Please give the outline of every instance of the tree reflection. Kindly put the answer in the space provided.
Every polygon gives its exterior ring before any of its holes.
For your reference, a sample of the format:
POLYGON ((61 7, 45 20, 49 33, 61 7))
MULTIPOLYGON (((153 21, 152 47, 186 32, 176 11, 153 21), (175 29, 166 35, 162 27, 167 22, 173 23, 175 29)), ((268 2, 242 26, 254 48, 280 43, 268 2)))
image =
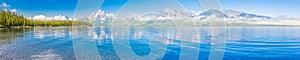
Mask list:
POLYGON ((22 37, 24 36, 24 33, 29 31, 30 30, 32 29, 28 28, 24 29, 20 28, 16 28, 12 29, 0 29, 0 45, 4 45, 14 43, 18 41, 24 40, 23 39, 22 37))

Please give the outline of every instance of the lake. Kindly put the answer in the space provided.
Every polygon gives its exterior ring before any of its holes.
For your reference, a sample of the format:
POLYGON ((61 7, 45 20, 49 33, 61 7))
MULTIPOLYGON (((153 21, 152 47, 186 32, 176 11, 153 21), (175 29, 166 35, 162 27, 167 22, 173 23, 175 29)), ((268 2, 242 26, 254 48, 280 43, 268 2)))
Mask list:
MULTIPOLYGON (((226 60, 300 60, 299 55, 300 57, 300 27, 294 26, 230 26, 225 29, 218 29, 221 27, 209 27, 201 26, 196 28, 197 32, 181 31, 175 27, 144 27, 140 26, 130 27, 129 28, 125 27, 98 26, 100 27, 40 27, 21 29, 0 29, 0 60, 67 60, 84 59, 91 58, 91 60, 95 59, 112 60, 129 59, 133 60, 137 59, 141 59, 168 60, 172 60, 185 59, 189 60, 196 59, 201 60, 216 59, 220 58, 226 60), (226 44, 218 43, 218 41, 222 42, 226 42, 226 44), (186 38, 191 40, 181 40, 186 38), (190 35, 184 35, 186 34, 192 34, 190 35)), ((184 27, 185 30, 193 29, 195 28, 189 27, 184 27)))

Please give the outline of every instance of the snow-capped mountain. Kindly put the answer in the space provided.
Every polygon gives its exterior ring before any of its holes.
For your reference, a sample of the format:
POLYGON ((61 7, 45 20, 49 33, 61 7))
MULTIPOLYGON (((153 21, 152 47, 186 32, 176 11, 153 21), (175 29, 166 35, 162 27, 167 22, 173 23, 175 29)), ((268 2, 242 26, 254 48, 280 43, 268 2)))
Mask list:
POLYGON ((206 19, 206 18, 214 15, 215 16, 217 17, 215 18, 220 18, 235 19, 243 19, 247 20, 260 19, 271 19, 271 17, 267 16, 252 14, 244 12, 233 10, 225 10, 215 9, 211 9, 200 13, 191 13, 193 18, 199 18, 201 20, 206 19))
POLYGON ((105 11, 99 10, 95 12, 93 12, 90 16, 86 17, 91 21, 95 23, 112 23, 114 18, 116 18, 113 14, 109 14, 104 12, 105 11))
POLYGON ((123 17, 118 16, 118 17, 113 14, 105 13, 104 11, 100 10, 98 10, 92 13, 88 16, 83 17, 78 20, 83 20, 98 24, 100 23, 104 23, 109 24, 114 22, 114 20, 120 20, 124 21, 123 23, 135 21, 138 22, 148 22, 159 21, 163 22, 172 20, 173 21, 185 22, 194 21, 208 20, 213 17, 213 18, 231 20, 256 20, 271 19, 271 17, 267 16, 252 14, 240 11, 234 10, 226 10, 216 9, 212 9, 205 11, 192 12, 182 11, 176 10, 166 9, 160 12, 156 12, 146 13, 142 15, 136 15, 131 17, 123 17), (125 20, 123 19, 125 18, 125 20))
MULTIPOLYGON (((190 12, 180 11, 174 10, 166 9, 162 11, 155 14, 142 15, 139 17, 134 17, 138 20, 146 21, 149 20, 164 20, 169 19, 170 21, 170 19, 174 20, 174 19, 186 18, 190 18, 194 20, 208 20, 208 19, 213 17, 214 18, 220 19, 233 20, 256 20, 271 19, 271 17, 267 16, 252 14, 240 11, 234 10, 227 10, 215 9, 211 9, 206 11, 190 12)), ((184 20, 186 19, 182 19, 184 20)))
POLYGON ((149 13, 141 15, 140 15, 136 17, 134 17, 135 20, 142 21, 149 21, 153 20, 160 21, 170 21, 168 20, 177 21, 185 21, 184 17, 185 18, 191 18, 191 16, 188 12, 184 11, 175 10, 167 9, 162 10, 164 11, 158 12, 149 13))
MULTIPOLYGON (((212 9, 205 11, 199 11, 195 12, 195 11, 190 12, 174 10, 168 9, 166 9, 160 12, 146 14, 138 16, 133 17, 128 20, 132 20, 132 18, 136 20, 145 21, 154 20, 158 20, 162 21, 167 20, 177 20, 175 19, 182 21, 191 21, 189 19, 196 20, 209 20, 211 17, 223 19, 223 18, 227 20, 258 20, 267 19, 271 19, 271 17, 267 16, 252 14, 240 11, 234 10, 226 10, 216 9, 212 9), (182 19, 183 18, 189 18, 187 19, 182 19)), ((78 19, 78 20, 82 20, 89 21, 93 23, 110 23, 115 22, 113 21, 117 19, 120 17, 117 17, 113 14, 108 14, 101 10, 98 10, 92 13, 88 16, 84 16, 84 17, 78 19)), ((40 20, 74 20, 71 18, 66 16, 60 15, 55 16, 51 17, 49 17, 42 15, 38 15, 29 19, 40 20)))
POLYGON ((171 17, 183 17, 190 16, 190 14, 185 11, 181 11, 175 10, 166 9, 161 12, 159 12, 161 15, 171 17))

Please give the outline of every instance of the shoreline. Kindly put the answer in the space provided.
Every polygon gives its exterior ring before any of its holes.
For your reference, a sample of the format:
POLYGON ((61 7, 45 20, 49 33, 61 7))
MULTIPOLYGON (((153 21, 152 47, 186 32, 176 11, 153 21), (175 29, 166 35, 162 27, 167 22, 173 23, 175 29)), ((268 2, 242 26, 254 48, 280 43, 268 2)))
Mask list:
MULTIPOLYGON (((263 26, 274 27, 300 27, 300 25, 225 25, 223 26, 232 27, 244 27, 255 26, 259 27, 263 26)), ((0 25, 0 29, 9 29, 13 28, 11 29, 18 28, 29 28, 44 27, 73 27, 71 26, 12 26, 9 28, 3 27, 5 26, 0 25)), ((186 26, 201 27, 209 27, 209 25, 186 25, 186 26)), ((156 26, 167 27, 171 25, 169 25, 149 25, 148 27, 151 26, 156 26)), ((101 26, 114 26, 112 25, 98 25, 101 26)), ((147 27, 147 26, 143 25, 132 25, 135 26, 143 26, 147 27)), ((118 26, 129 26, 127 25, 115 25, 118 26)), ((215 26, 210 26, 213 27, 217 27, 215 26)))

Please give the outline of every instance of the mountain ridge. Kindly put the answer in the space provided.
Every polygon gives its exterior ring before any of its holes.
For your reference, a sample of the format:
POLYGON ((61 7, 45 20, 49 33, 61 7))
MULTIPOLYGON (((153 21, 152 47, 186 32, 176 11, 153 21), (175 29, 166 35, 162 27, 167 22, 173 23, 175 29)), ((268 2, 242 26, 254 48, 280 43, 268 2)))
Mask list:
MULTIPOLYGON (((204 11, 192 12, 190 11, 188 12, 176 10, 166 9, 164 10, 159 12, 146 14, 129 17, 131 19, 127 19, 128 21, 126 22, 130 22, 133 19, 140 21, 158 20, 162 21, 163 20, 175 20, 181 18, 186 18, 194 20, 200 20, 198 21, 205 20, 209 20, 209 18, 213 17, 218 19, 235 20, 260 20, 271 19, 271 17, 262 15, 258 15, 244 12, 236 10, 211 9, 204 11)), ((94 23, 112 23, 119 18, 123 18, 122 17, 114 15, 115 14, 106 13, 106 12, 102 10, 99 10, 92 13, 88 16, 86 16, 82 18, 79 19, 83 20, 87 20, 94 23)), ((189 20, 180 20, 183 21, 191 21, 189 20)), ((178 21, 180 21, 179 19, 178 21)))

